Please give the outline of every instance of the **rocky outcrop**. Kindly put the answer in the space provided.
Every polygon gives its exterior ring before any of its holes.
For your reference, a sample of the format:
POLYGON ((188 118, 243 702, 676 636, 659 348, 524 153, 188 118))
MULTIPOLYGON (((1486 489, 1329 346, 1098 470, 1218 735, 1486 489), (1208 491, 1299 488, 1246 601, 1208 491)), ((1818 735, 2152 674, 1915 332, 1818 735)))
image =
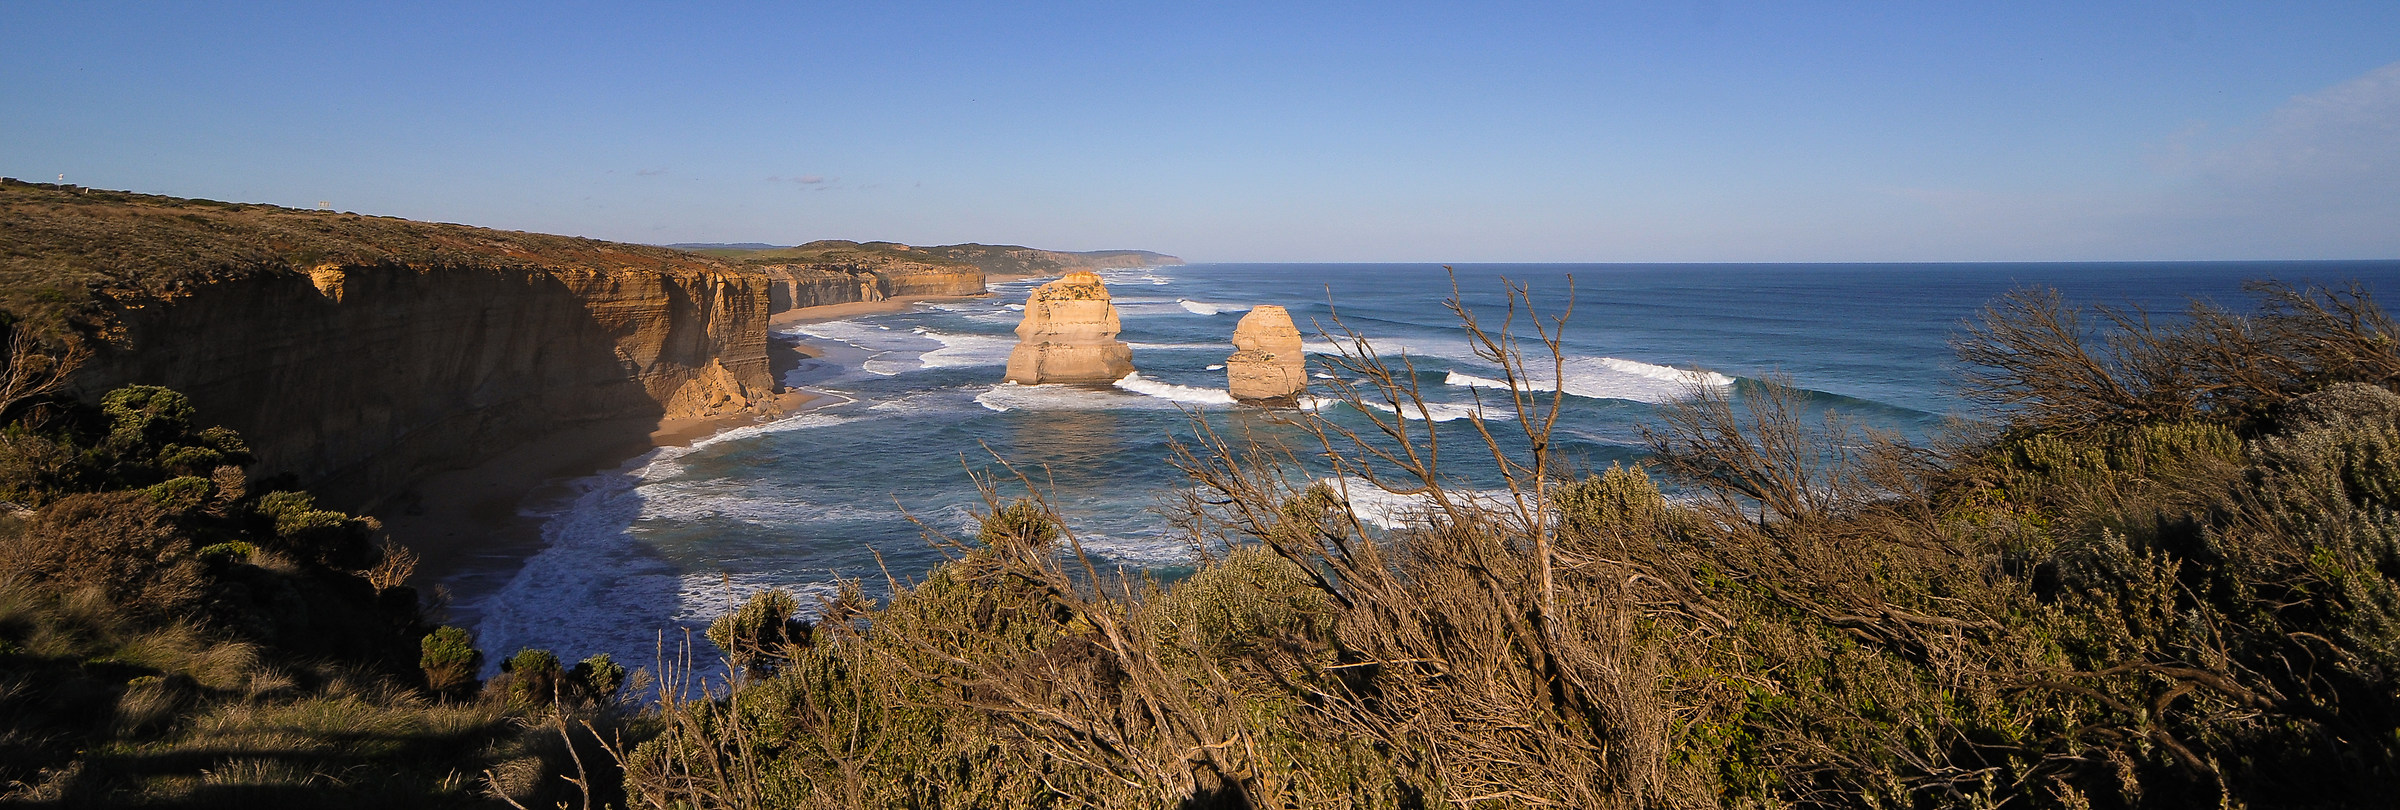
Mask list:
POLYGON ((1091 272, 1076 272, 1037 288, 1028 298, 1023 319, 1016 331, 1021 341, 1012 352, 1007 367, 1007 380, 1021 384, 1112 382, 1134 372, 1130 347, 1116 338, 1120 331, 1120 322, 1103 281, 1091 272))
POLYGON ((1306 388, 1307 380, 1301 336, 1284 306, 1262 305, 1253 308, 1238 322, 1232 340, 1237 350, 1225 362, 1229 393, 1239 401, 1269 405, 1292 405, 1306 388))

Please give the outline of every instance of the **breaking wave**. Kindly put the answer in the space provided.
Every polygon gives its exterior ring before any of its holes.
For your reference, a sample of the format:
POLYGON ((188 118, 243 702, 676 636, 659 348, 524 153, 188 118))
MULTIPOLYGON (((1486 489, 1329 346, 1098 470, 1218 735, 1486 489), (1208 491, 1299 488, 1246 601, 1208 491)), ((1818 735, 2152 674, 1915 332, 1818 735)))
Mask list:
POLYGON ((1246 311, 1251 308, 1245 305, 1223 304, 1196 301, 1188 299, 1177 299, 1177 303, 1185 310, 1197 315, 1212 316, 1228 312, 1241 312, 1246 311))
MULTIPOLYGON (((1569 395, 1598 399, 1616 399, 1661 404, 1691 397, 1700 389, 1730 387, 1737 381, 1733 377, 1709 371, 1681 369, 1629 360, 1604 358, 1572 358, 1566 361, 1562 386, 1556 383, 1531 380, 1519 381, 1517 387, 1523 391, 1548 392, 1563 389, 1569 395)), ((1503 390, 1510 388, 1506 382, 1451 370, 1444 381, 1450 386, 1503 390)))
POLYGON ((1471 418, 1480 418, 1486 421, 1505 421, 1513 419, 1513 414, 1494 410, 1488 410, 1472 404, 1457 404, 1425 402, 1420 409, 1418 402, 1404 402, 1397 408, 1387 403, 1365 400, 1361 400, 1360 404, 1372 409, 1386 413, 1397 414, 1406 419, 1420 421, 1446 422, 1471 418))
POLYGON ((925 353, 917 359, 922 368, 948 368, 1005 365, 1017 342, 1012 338, 981 335, 955 334, 934 331, 919 327, 913 333, 943 344, 940 348, 925 353))
POLYGON ((1144 377, 1138 372, 1132 372, 1112 384, 1117 388, 1152 397, 1183 403, 1201 405, 1236 405, 1236 401, 1226 390, 1179 385, 1152 380, 1144 377))

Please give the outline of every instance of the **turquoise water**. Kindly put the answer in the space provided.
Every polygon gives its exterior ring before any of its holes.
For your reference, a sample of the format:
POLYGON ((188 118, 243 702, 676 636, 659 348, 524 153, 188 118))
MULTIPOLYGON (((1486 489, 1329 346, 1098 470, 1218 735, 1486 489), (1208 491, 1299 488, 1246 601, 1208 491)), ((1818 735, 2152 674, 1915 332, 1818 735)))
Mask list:
MULTIPOLYGON (((1004 458, 1042 480, 1087 547, 1109 563, 1175 573, 1194 553, 1160 515, 1161 502, 1189 486, 1166 461, 1169 440, 1192 433, 1191 414, 1270 437, 1297 435, 1256 410, 1227 404, 1222 370, 1233 325, 1251 304, 1287 306, 1315 352, 1329 352, 1334 314, 1388 356, 1408 355, 1441 435, 1467 441, 1471 419, 1507 420, 1476 405, 1498 373, 1471 352, 1456 317, 1443 307, 1454 277, 1436 265, 1185 265, 1104 273, 1141 372, 1113 386, 1017 386, 999 381, 1030 282, 997 284, 990 299, 916 305, 907 311, 792 327, 792 337, 825 351, 786 380, 827 395, 806 413, 640 458, 622 470, 577 481, 577 496, 544 506, 546 549, 514 568, 459 575, 450 584, 489 652, 544 646, 572 659, 598 652, 646 665, 663 630, 672 641, 762 587, 829 593, 834 577, 857 578, 880 594, 886 571, 906 582, 941 561, 925 530, 970 533, 982 500, 969 473, 1004 458)), ((1504 315, 1502 277, 1526 285, 1545 314, 1565 312, 1571 286, 1574 306, 1565 337, 1567 406, 1556 437, 1566 456, 1591 469, 1642 457, 1640 426, 1690 387, 1783 374, 1809 393, 1811 404, 1868 424, 1920 437, 1966 407, 1952 391, 1958 370, 1946 341, 1988 300, 2017 286, 2054 286, 2076 300, 2176 311, 2192 296, 2246 309, 2243 279, 2362 281, 2374 289, 2400 290, 2400 262, 1949 265, 1459 265, 1454 278, 1464 302, 1492 325, 1504 315)), ((1489 462, 1452 452, 1445 467, 1466 487, 1491 486, 1489 462)), ((1364 426, 1362 415, 1338 404, 1316 411, 1325 418, 1364 426)))

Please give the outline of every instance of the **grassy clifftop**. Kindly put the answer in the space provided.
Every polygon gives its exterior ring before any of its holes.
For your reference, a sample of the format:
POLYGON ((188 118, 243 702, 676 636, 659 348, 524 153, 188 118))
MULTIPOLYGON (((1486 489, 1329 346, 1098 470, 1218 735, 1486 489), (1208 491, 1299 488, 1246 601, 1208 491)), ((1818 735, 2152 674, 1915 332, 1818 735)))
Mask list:
POLYGON ((1182 264, 1181 258, 1148 251, 1126 250, 1066 252, 1007 245, 962 244, 925 247, 878 241, 821 240, 793 247, 756 248, 741 244, 694 249, 697 254, 749 264, 856 264, 870 266, 905 263, 972 268, 993 276, 1027 276, 1052 275, 1079 270, 1182 264))
POLYGON ((81 312, 97 291, 110 290, 171 296, 182 287, 266 273, 297 272, 324 265, 476 266, 664 270, 732 270, 731 264, 666 248, 383 217, 21 182, 0 179, 0 308, 27 319, 48 320, 81 312))

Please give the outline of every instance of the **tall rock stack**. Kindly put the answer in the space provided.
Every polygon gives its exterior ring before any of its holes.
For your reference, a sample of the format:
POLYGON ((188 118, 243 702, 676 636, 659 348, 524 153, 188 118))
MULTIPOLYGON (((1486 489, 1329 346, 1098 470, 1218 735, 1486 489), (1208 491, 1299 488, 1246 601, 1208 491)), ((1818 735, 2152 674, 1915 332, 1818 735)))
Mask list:
POLYGON ((1129 345, 1116 339, 1121 325, 1103 281, 1093 272, 1075 272, 1037 288, 1027 300, 1023 319, 1016 330, 1021 342, 1012 352, 1007 367, 1007 380, 1021 384, 1113 382, 1134 371, 1129 345))
POLYGON ((1273 305, 1261 305, 1251 309, 1238 323, 1232 339, 1237 349, 1225 362, 1229 393, 1239 401, 1265 405, 1294 405, 1306 387, 1307 381, 1301 336, 1285 308, 1273 305))

